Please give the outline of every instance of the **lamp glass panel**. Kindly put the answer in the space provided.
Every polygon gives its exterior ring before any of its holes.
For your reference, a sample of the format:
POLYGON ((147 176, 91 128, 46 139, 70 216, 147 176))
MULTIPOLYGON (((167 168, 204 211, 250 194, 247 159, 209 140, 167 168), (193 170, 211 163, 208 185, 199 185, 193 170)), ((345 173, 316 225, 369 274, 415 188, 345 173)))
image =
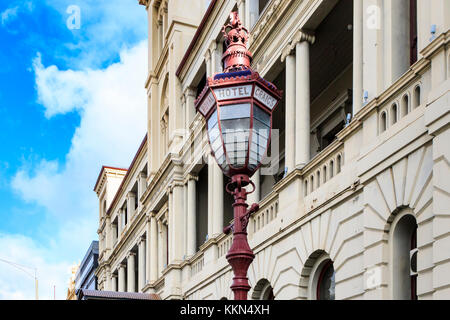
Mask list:
POLYGON ((221 106, 219 112, 224 143, 229 161, 229 165, 234 168, 241 168, 245 166, 247 156, 250 127, 250 114, 251 106, 248 102, 243 104, 237 104, 221 106))
POLYGON ((261 161, 266 151, 270 134, 270 115, 256 105, 254 105, 253 114, 254 115, 253 120, 252 138, 249 157, 249 165, 252 168, 256 167, 261 161))
POLYGON ((208 134, 211 148, 219 165, 223 165, 226 161, 224 153, 222 141, 220 137, 220 133, 218 124, 217 113, 217 109, 210 117, 208 120, 208 134))

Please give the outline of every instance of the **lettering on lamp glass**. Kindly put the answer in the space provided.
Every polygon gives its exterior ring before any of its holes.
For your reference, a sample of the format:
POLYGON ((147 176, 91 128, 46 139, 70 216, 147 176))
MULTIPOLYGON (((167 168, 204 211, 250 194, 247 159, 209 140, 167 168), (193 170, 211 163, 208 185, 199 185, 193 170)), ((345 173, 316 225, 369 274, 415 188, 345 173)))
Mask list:
POLYGON ((199 108, 199 110, 203 116, 206 116, 211 109, 214 105, 215 104, 215 100, 212 93, 210 92, 203 101, 199 108))
POLYGON ((254 95, 255 99, 256 99, 263 104, 263 105, 272 110, 276 104, 277 100, 267 93, 262 89, 258 86, 256 86, 254 95))
POLYGON ((244 86, 239 86, 229 87, 214 89, 214 92, 218 101, 220 101, 230 99, 243 98, 250 97, 252 89, 252 85, 242 85, 244 86))

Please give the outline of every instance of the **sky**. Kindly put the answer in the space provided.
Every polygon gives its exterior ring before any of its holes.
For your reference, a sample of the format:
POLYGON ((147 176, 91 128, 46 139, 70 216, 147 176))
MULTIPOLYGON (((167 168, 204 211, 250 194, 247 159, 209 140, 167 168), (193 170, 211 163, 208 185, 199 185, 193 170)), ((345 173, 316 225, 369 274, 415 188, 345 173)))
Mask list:
POLYGON ((98 240, 98 200, 93 188, 102 165, 128 168, 146 132, 146 95, 144 86, 147 68, 147 20, 145 8, 135 0, 0 0, 0 256, 0 299, 35 299, 33 272, 37 270, 40 299, 65 299, 72 265, 82 260, 92 240, 98 240), (24 269, 14 267, 2 260, 10 261, 28 267, 24 269))

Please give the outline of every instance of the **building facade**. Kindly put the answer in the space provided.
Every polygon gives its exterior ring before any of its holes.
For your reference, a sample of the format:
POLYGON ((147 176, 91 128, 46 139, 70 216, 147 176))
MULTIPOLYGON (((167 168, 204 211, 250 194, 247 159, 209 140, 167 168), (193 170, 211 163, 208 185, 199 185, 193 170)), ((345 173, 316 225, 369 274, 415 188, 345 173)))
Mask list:
POLYGON ((77 270, 75 277, 75 292, 80 289, 97 290, 98 286, 97 276, 95 274, 96 270, 98 266, 99 248, 99 241, 92 241, 92 242, 84 257, 77 270))
POLYGON ((232 220, 231 196, 224 191, 227 180, 210 154, 204 119, 194 109, 194 102, 209 77, 222 70, 221 58, 225 48, 221 31, 231 11, 238 11, 243 25, 251 32, 248 47, 253 54, 252 68, 283 91, 283 98, 273 116, 273 132, 270 155, 264 165, 252 178, 257 188, 247 203, 259 202, 260 210, 251 216, 248 228, 249 242, 256 256, 248 272, 251 288, 248 299, 450 299, 450 208, 449 160, 450 121, 450 2, 446 0, 289 0, 139 0, 148 14, 149 36, 148 77, 145 84, 148 95, 148 131, 128 170, 103 167, 95 187, 100 206, 98 279, 100 290, 154 293, 165 299, 231 299, 232 271, 225 257, 232 237, 221 232, 232 220))

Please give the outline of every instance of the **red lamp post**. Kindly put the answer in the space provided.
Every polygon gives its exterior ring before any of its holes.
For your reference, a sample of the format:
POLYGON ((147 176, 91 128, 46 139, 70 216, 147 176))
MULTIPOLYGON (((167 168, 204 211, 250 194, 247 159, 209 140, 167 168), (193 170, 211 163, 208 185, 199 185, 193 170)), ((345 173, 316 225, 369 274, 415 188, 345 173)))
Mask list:
POLYGON ((231 178, 225 190, 234 196, 234 220, 233 224, 223 229, 225 233, 233 232, 233 241, 230 249, 226 257, 233 270, 234 276, 231 288, 234 293, 235 300, 246 300, 250 287, 248 283, 247 270, 255 257, 247 241, 247 226, 250 215, 259 209, 258 204, 254 204, 247 210, 247 194, 254 192, 255 186, 250 178, 261 165, 261 161, 266 155, 270 140, 272 125, 272 114, 281 99, 282 92, 271 83, 260 77, 258 73, 251 69, 252 54, 247 50, 248 31, 242 25, 236 12, 231 12, 230 17, 230 23, 224 26, 222 31, 226 41, 227 49, 223 55, 224 72, 215 74, 207 80, 205 87, 195 102, 196 109, 206 118, 209 142, 215 159, 225 175, 231 178), (248 185, 253 187, 251 191, 245 190, 248 185))

